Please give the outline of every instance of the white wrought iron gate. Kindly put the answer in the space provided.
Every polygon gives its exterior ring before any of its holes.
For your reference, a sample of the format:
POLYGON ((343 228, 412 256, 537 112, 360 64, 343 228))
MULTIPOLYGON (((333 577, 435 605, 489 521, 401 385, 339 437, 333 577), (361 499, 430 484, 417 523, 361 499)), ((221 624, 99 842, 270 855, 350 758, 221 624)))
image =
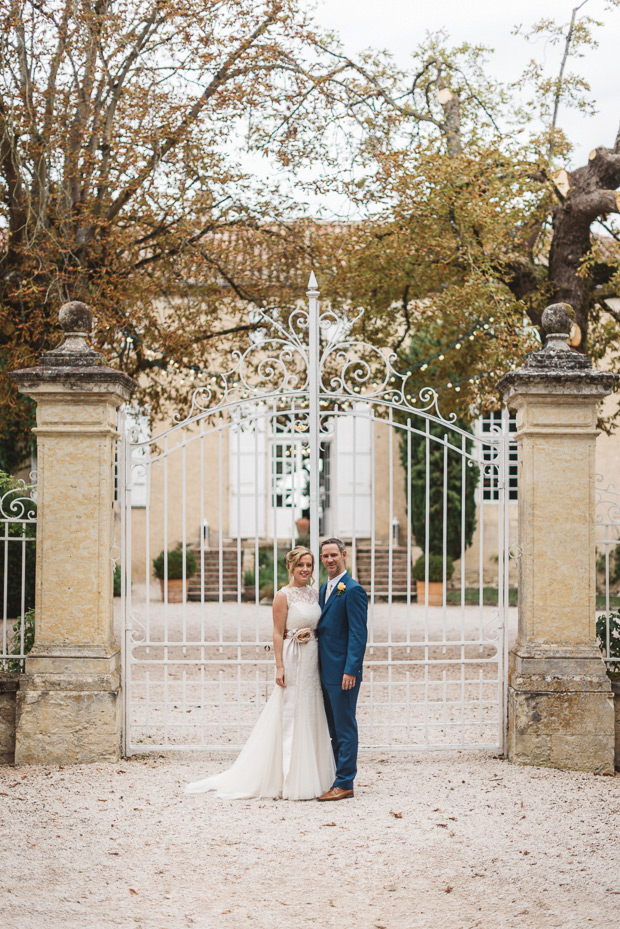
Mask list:
POLYGON ((245 351, 236 353, 232 370, 214 376, 193 391, 190 413, 157 436, 146 437, 140 429, 121 423, 120 476, 125 752, 171 749, 237 750, 245 741, 273 686, 270 598, 285 581, 283 554, 304 537, 319 560, 319 535, 343 537, 347 545, 349 570, 369 592, 369 641, 358 713, 362 747, 385 749, 504 748, 506 625, 509 589, 507 468, 510 438, 506 411, 490 432, 475 435, 439 413, 435 391, 427 388, 413 396, 409 377, 396 370, 394 357, 358 339, 354 320, 319 309, 315 275, 310 276, 309 307, 265 314, 245 351), (414 563, 424 554, 424 569, 414 581, 414 563), (439 563, 438 606, 431 583, 439 563), (160 580, 152 580, 153 560, 158 559, 160 580), (451 578, 450 554, 457 564, 451 578))

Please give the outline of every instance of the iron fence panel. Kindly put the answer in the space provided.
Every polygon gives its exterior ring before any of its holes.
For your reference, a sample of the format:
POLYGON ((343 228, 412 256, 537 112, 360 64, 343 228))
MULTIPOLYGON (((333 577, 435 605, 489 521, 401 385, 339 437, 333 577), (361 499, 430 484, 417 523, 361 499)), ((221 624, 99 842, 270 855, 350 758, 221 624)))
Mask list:
POLYGON ((237 749, 244 743, 274 686, 270 600, 283 581, 282 554, 305 537, 318 563, 319 534, 346 538, 350 569, 369 593, 369 637, 358 714, 362 747, 383 749, 462 748, 503 748, 505 733, 506 616, 508 607, 508 529, 506 484, 510 439, 507 414, 482 435, 473 434, 439 410, 436 393, 428 387, 414 394, 408 375, 397 371, 394 357, 356 336, 355 320, 319 308, 317 284, 311 276, 308 307, 261 315, 261 326, 244 351, 235 352, 233 368, 194 389, 188 411, 159 435, 147 439, 121 421, 120 471, 125 752, 170 749, 237 749), (472 565, 468 556, 472 517, 477 521, 478 562, 472 565), (485 530, 484 508, 493 505, 496 516, 494 535, 485 530), (131 506, 134 482, 146 488, 143 507, 131 506), (441 563, 438 594, 431 589, 433 554, 441 563), (152 582, 151 564, 161 548, 160 586, 152 582), (479 600, 473 606, 465 594, 476 576, 479 600), (424 576, 414 580, 413 561, 424 554, 424 576), (450 552, 457 556, 457 578, 452 586, 450 552), (492 502, 475 489, 493 485, 492 502), (496 592, 496 605, 484 601, 489 587, 496 592))

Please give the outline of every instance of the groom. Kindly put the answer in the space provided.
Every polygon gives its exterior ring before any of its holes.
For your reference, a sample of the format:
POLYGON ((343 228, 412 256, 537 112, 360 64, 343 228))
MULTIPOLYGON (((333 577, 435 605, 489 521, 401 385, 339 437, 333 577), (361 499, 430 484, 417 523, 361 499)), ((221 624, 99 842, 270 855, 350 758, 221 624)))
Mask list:
POLYGON ((325 706, 336 766, 336 777, 333 787, 317 799, 321 801, 339 800, 354 796, 353 785, 357 767, 358 734, 355 714, 362 674, 362 667, 367 638, 368 597, 364 589, 345 571, 346 549, 341 539, 331 538, 321 544, 321 559, 327 571, 329 581, 320 587, 319 602, 322 611, 317 630, 321 681, 325 706))

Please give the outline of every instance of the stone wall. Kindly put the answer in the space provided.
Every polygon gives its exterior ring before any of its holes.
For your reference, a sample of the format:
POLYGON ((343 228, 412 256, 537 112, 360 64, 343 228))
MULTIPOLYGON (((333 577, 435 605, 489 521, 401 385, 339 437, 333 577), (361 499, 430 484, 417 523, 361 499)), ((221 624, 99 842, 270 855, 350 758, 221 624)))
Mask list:
POLYGON ((614 697, 615 725, 615 765, 616 769, 620 769, 620 679, 612 679, 612 690, 614 697))
POLYGON ((0 672, 0 764, 13 763, 15 752, 16 716, 16 695, 19 685, 20 676, 19 672, 0 672))
POLYGON ((610 393, 618 380, 615 375, 594 370, 588 357, 571 351, 567 343, 573 310, 563 303, 546 308, 541 321, 546 340, 545 348, 529 356, 523 368, 505 374, 499 385, 509 406, 517 411, 516 439, 519 451, 519 616, 517 642, 511 650, 508 674, 508 756, 513 762, 613 774, 615 753, 614 698, 595 634, 595 454, 599 402, 610 393))
MULTIPOLYGON (((25 672, 19 676, 15 710, 15 760, 17 764, 60 764, 116 760, 121 754, 121 695, 120 650, 114 639, 112 573, 114 459, 119 406, 129 401, 136 382, 123 373, 103 366, 101 357, 91 349, 88 340, 92 326, 92 311, 84 304, 75 301, 62 307, 58 318, 66 337, 59 348, 45 354, 36 367, 11 373, 20 391, 35 399, 38 472, 37 492, 36 613, 34 644, 25 661, 25 672)), ((7 718, 12 718, 13 709, 7 709, 7 718)))

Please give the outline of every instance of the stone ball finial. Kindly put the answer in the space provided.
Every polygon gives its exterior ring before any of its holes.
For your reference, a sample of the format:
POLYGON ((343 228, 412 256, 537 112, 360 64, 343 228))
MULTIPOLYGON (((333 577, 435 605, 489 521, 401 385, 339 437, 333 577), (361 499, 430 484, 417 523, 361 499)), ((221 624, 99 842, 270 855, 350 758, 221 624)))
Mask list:
POLYGON ((575 319, 574 309, 568 303, 558 303, 547 306, 542 315, 541 326, 545 343, 542 349, 529 355, 525 363, 524 370, 531 371, 564 372, 591 369, 591 362, 587 355, 572 350, 568 342, 571 329, 575 319))
POLYGON ((549 306, 545 309, 542 315, 542 328, 545 335, 565 335, 567 339, 575 319, 575 311, 568 303, 557 303, 549 306))
POLYGON ((63 305, 60 310, 58 318, 61 326, 66 333, 77 333, 90 335, 92 328, 93 315, 90 307, 81 301, 72 301, 63 305))
POLYGON ((62 306, 58 314, 59 323, 64 331, 64 342, 57 348, 45 353, 38 364, 45 367, 81 367, 101 364, 102 356, 93 350, 89 342, 93 326, 93 314, 91 308, 81 301, 71 301, 62 306))

